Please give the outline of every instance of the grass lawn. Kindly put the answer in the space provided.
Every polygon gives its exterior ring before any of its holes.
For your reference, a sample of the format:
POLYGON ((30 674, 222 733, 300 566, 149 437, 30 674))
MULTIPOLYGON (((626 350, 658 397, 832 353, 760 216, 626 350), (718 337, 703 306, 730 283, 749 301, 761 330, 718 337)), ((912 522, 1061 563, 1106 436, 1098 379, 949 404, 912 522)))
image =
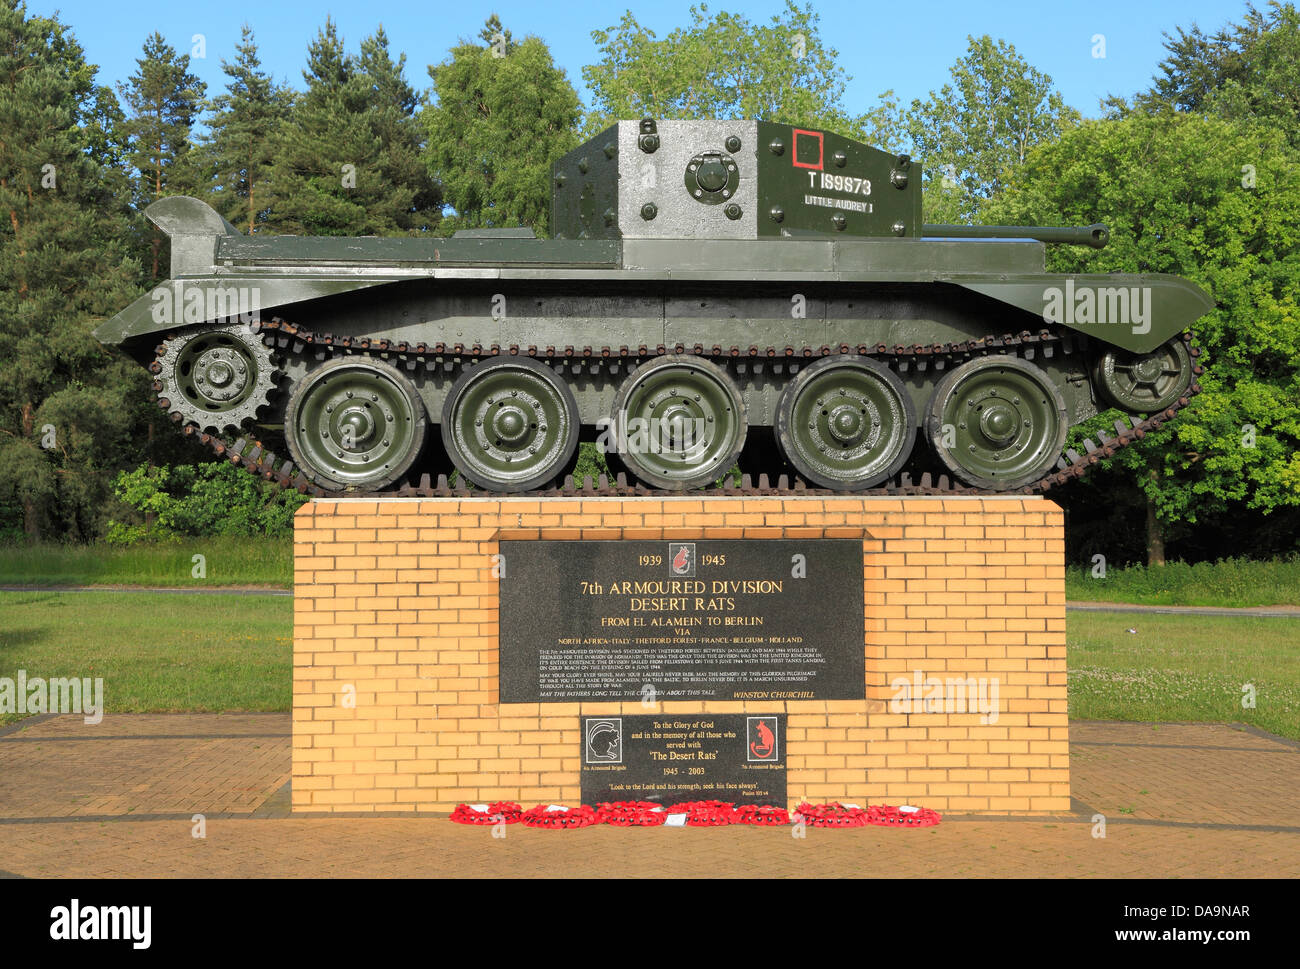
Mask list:
MULTIPOLYGON (((151 593, 75 592, 0 592, 0 676, 14 678, 24 669, 28 676, 102 678, 106 716, 116 712, 288 711, 291 705, 292 601, 289 597, 173 595, 151 593)), ((0 714, 0 723, 21 719, 15 714, 0 714)))
MULTIPOLYGON (((291 538, 252 540, 235 536, 130 546, 45 544, 0 546, 0 586, 127 585, 166 587, 250 586, 285 589, 292 585, 293 561, 291 538), (201 575, 196 577, 196 555, 203 555, 201 575)), ((1174 563, 1153 569, 1140 566, 1108 569, 1104 578, 1094 578, 1091 569, 1069 568, 1066 574, 1066 594, 1069 601, 1234 607, 1300 604, 1300 558, 1268 561, 1227 560, 1193 565, 1174 563)))
MULTIPOLYGON (((290 710, 292 603, 288 597, 179 595, 99 592, 78 593, 0 592, 0 676, 15 677, 21 668, 31 676, 103 677, 106 712, 290 710)), ((1300 619, 1180 616, 1130 613, 1070 613, 1068 617, 1070 715, 1074 718, 1156 721, 1237 721, 1300 740, 1300 619), (1242 708, 1243 684, 1256 688, 1255 709, 1242 708)))
POLYGON ((201 587, 241 585, 287 588, 292 584, 293 567, 292 542, 289 538, 255 540, 238 537, 217 537, 132 546, 39 544, 0 546, 0 585, 137 585, 163 587, 201 587))
POLYGON ((1066 594, 1069 601, 1103 601, 1140 604, 1238 607, 1280 605, 1300 605, 1300 557, 1287 560, 1255 561, 1228 559, 1213 563, 1186 564, 1179 562, 1151 568, 1140 566, 1107 569, 1103 578, 1094 577, 1091 569, 1067 568, 1066 594))
POLYGON ((1072 612, 1067 620, 1070 717, 1074 718, 1152 721, 1240 721, 1292 739, 1300 739, 1300 619, 1072 612), (1243 709, 1244 685, 1255 687, 1255 709, 1243 709))

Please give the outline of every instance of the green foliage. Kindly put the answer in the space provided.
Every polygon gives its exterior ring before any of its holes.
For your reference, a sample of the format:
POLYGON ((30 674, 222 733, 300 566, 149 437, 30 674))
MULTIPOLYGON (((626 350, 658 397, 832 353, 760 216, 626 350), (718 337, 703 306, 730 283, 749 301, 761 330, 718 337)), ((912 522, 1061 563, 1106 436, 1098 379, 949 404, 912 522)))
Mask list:
POLYGON ((127 544, 100 542, 81 544, 44 542, 0 545, 0 585, 71 586, 117 585, 153 587, 203 587, 233 585, 287 588, 293 584, 293 549, 291 537, 270 538, 260 537, 254 542, 243 536, 201 537, 166 536, 127 544), (195 575, 194 554, 205 556, 201 577, 195 575))
POLYGON ((179 55, 156 30, 143 44, 143 56, 137 60, 137 72, 117 88, 132 114, 121 126, 128 143, 127 159, 139 175, 136 184, 137 197, 147 202, 169 194, 172 173, 189 149, 191 129, 199 113, 206 87, 203 81, 189 71, 189 55, 179 55))
MULTIPOLYGON (((136 73, 117 87, 131 114, 120 122, 124 159, 132 170, 132 193, 139 209, 166 195, 195 194, 195 179, 190 149, 190 135, 202 103, 206 85, 189 70, 189 55, 179 55, 156 31, 146 39, 136 73)), ((148 282, 152 283, 166 277, 163 234, 138 215, 131 221, 136 253, 149 270, 148 282)))
POLYGON ((190 56, 178 54, 157 31, 144 40, 143 56, 136 60, 136 73, 116 87, 131 114, 117 122, 122 142, 122 159, 131 171, 131 189, 137 210, 130 222, 133 252, 148 269, 148 282, 156 282, 167 276, 163 234, 143 218, 143 208, 165 195, 193 195, 197 189, 193 154, 190 150, 190 135, 203 102, 205 86, 197 74, 190 74, 190 56))
POLYGON ((272 202, 269 190, 270 174, 277 142, 282 137, 293 100, 292 92, 276 83, 262 69, 251 27, 244 25, 235 63, 222 60, 222 69, 229 79, 225 93, 207 102, 205 107, 213 113, 208 122, 209 135, 196 153, 210 204, 227 219, 251 235, 267 219, 272 202))
POLYGON ((421 133, 415 114, 417 96, 404 77, 405 54, 393 61, 383 28, 362 42, 359 56, 347 53, 331 19, 309 48, 308 66, 303 75, 308 89, 299 99, 277 145, 271 180, 276 203, 268 219, 268 230, 280 233, 323 236, 403 235, 435 228, 441 213, 440 191, 429 177, 426 162, 420 157, 421 133))
MULTIPOLYGON (((1300 73, 1295 69, 1300 60, 1300 13, 1293 4, 1271 0, 1264 12, 1249 3, 1243 20, 1208 35, 1195 24, 1189 32, 1177 27, 1175 37, 1166 33, 1165 47, 1169 54, 1159 67, 1152 87, 1135 98, 1133 109, 1151 114, 1171 110, 1207 113, 1234 120, 1253 120, 1281 128, 1293 148, 1300 148, 1300 73)), ((1111 103, 1121 114, 1130 108, 1121 102, 1111 103)))
POLYGON ((155 523, 149 527, 136 522, 112 522, 106 538, 110 543, 129 544, 147 538, 177 536, 284 536, 292 533, 292 515, 307 499, 302 495, 266 485, 254 477, 228 463, 218 462, 196 465, 145 467, 119 473, 113 490, 120 501, 155 523))
POLYGON ((139 264, 127 256, 127 204, 130 194, 124 171, 106 164, 96 150, 104 148, 110 161, 122 138, 112 125, 121 117, 111 90, 95 84, 95 70, 68 29, 56 19, 28 15, 24 5, 10 1, 0 6, 0 209, 8 217, 0 221, 0 507, 18 515, 6 523, 6 531, 18 527, 31 539, 50 529, 72 536, 96 533, 114 469, 124 448, 144 438, 141 404, 148 377, 130 361, 106 351, 90 334, 96 320, 117 311, 136 295, 139 264))
POLYGON ((430 176, 442 185, 444 202, 454 208, 457 215, 439 229, 448 233, 457 228, 524 225, 533 227, 539 236, 548 234, 551 164, 578 144, 575 128, 580 116, 580 103, 563 70, 556 67, 544 41, 531 35, 518 44, 493 15, 482 33, 487 46, 463 41, 451 50, 450 59, 429 69, 436 101, 425 108, 420 117, 428 139, 425 154, 430 176))
POLYGON ((1028 65, 1011 44, 985 36, 968 38, 968 53, 951 68, 951 81, 923 101, 917 98, 905 113, 905 127, 925 170, 924 221, 934 223, 962 223, 977 220, 981 202, 1000 191, 1007 177, 1035 145, 1050 142, 1077 124, 1081 115, 1066 105, 1049 77, 1028 65))
MULTIPOLYGON (((1115 461, 1155 504, 1163 521, 1195 522, 1205 514, 1223 514, 1231 505, 1264 512, 1300 504, 1300 217, 1300 160, 1278 131, 1196 115, 1133 115, 1121 120, 1090 122, 1037 149, 1013 175, 1006 193, 988 204, 983 213, 997 221, 1059 225, 1109 223, 1112 243, 1103 251, 1061 246, 1051 251, 1049 268, 1058 272, 1163 272, 1184 275, 1206 288, 1218 306, 1197 325, 1208 371, 1201 381, 1205 391, 1174 421, 1118 455, 1115 461), (1242 185, 1242 165, 1254 166, 1254 187, 1242 185)), ((1110 412, 1093 423, 1104 428, 1119 414, 1110 412)))
POLYGON ((809 3, 802 8, 787 0, 785 10, 766 25, 756 25, 742 15, 723 11, 712 15, 705 4, 691 8, 692 23, 659 40, 627 11, 616 26, 591 33, 600 53, 599 62, 582 70, 593 97, 594 107, 584 129, 592 135, 616 120, 649 117, 668 119, 750 119, 822 127, 849 136, 873 140, 883 115, 850 116, 842 104, 845 85, 850 78, 838 64, 838 51, 825 45, 820 35, 819 20, 809 3))
POLYGON ((1261 561, 1229 558, 1214 562, 1187 563, 1175 562, 1155 567, 1106 568, 1104 577, 1094 577, 1090 566, 1068 568, 1066 572, 1066 599, 1077 601, 1103 601, 1155 605, 1242 607, 1278 605, 1300 606, 1300 555, 1284 559, 1261 561))
POLYGON ((581 484, 585 477, 590 477, 594 484, 602 474, 612 479, 613 475, 608 465, 605 455, 595 442, 580 442, 578 446, 577 460, 572 474, 577 483, 581 484))

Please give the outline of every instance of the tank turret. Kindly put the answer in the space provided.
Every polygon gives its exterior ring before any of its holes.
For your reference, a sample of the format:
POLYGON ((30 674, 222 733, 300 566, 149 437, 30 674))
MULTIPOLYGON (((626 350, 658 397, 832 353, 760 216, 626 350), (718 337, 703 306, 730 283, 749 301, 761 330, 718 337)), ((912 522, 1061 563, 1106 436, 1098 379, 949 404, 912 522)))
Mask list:
POLYGON ((850 237, 918 237, 921 233, 921 166, 908 157, 882 151, 830 132, 757 121, 643 121, 615 124, 557 161, 552 170, 552 228, 557 237, 628 239, 750 239, 820 233, 850 237))

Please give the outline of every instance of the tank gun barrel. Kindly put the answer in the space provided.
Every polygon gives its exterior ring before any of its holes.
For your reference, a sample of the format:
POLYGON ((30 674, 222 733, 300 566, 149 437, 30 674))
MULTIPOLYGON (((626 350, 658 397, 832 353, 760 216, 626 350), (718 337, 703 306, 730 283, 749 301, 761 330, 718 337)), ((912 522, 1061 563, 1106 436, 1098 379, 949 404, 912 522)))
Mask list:
POLYGON ((1097 224, 1081 227, 999 226, 985 226, 925 224, 921 236, 930 238, 1001 239, 1019 239, 1028 238, 1050 244, 1083 245, 1098 249, 1104 248, 1109 240, 1109 230, 1104 224, 1097 224))

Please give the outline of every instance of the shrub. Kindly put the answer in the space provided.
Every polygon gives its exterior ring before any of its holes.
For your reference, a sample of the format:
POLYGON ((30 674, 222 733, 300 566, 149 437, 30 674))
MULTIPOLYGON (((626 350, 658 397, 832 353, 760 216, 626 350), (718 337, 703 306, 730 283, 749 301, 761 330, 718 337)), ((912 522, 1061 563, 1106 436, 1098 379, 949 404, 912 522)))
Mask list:
POLYGON ((131 544, 140 540, 182 536, 283 536, 291 534, 293 513, 307 500, 304 496, 269 485, 226 462, 195 465, 144 467, 119 473, 113 488, 120 501, 139 512, 144 521, 111 521, 106 539, 113 544, 131 544))

